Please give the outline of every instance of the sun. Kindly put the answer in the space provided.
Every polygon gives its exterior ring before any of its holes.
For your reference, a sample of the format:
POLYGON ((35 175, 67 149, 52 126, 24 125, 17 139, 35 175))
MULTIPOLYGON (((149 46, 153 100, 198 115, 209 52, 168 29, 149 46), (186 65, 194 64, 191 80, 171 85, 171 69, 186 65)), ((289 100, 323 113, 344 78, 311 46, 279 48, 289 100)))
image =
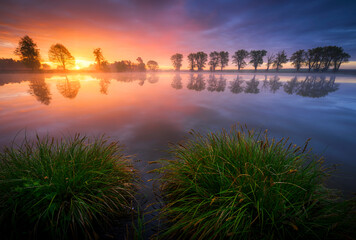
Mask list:
POLYGON ((75 69, 78 70, 80 69, 80 66, 77 65, 76 67, 75 65, 75 69))

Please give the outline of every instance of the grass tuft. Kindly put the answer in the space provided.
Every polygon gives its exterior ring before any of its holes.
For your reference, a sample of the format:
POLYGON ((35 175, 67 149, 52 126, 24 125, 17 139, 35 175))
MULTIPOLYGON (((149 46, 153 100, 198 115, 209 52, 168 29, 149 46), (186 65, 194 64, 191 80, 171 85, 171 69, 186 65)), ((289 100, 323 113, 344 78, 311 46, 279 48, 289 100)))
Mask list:
POLYGON ((172 160, 162 160, 163 166, 158 171, 161 175, 159 180, 166 204, 161 211, 161 218, 166 221, 166 227, 159 233, 159 238, 164 239, 297 239, 308 239, 347 238, 354 234, 352 228, 355 224, 355 201, 342 201, 336 191, 325 188, 323 184, 330 172, 323 165, 322 160, 313 155, 307 146, 308 142, 302 147, 291 144, 287 138, 278 140, 268 138, 267 133, 259 133, 240 127, 234 127, 229 131, 223 131, 202 135, 196 132, 192 132, 192 137, 181 144, 171 146, 172 160))
POLYGON ((96 230, 100 227, 108 226, 113 218, 126 214, 130 211, 136 185, 135 180, 136 174, 130 164, 129 158, 123 155, 121 146, 116 142, 109 142, 108 138, 102 137, 91 139, 84 136, 76 135, 72 138, 58 140, 48 137, 38 138, 34 141, 25 140, 20 146, 14 146, 6 147, 0 154, 0 226, 2 234, 11 239, 42 238, 46 236, 52 239, 92 239, 97 237, 96 230))

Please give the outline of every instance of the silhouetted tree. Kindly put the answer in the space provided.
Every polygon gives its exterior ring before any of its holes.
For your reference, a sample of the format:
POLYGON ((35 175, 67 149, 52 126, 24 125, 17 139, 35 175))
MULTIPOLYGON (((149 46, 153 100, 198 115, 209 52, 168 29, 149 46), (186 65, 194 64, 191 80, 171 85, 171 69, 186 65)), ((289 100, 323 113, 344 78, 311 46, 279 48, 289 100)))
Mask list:
POLYGON ((37 78, 31 80, 29 86, 30 90, 29 91, 30 94, 35 96, 38 101, 46 105, 49 105, 51 100, 51 95, 48 84, 47 85, 44 78, 37 78))
POLYGON ((147 68, 148 66, 149 70, 156 71, 159 67, 158 63, 156 61, 150 60, 147 62, 147 68))
POLYGON ((259 93, 258 84, 259 86, 259 81, 255 79, 256 76, 254 75, 252 79, 250 81, 246 81, 246 87, 244 91, 246 93, 258 94, 259 93))
POLYGON ((301 67, 306 60, 306 54, 304 50, 299 50, 295 52, 294 52, 291 57, 290 60, 295 67, 297 71, 299 71, 301 67))
POLYGON ((333 65, 333 70, 334 72, 338 71, 342 63, 348 62, 350 57, 351 57, 348 53, 344 52, 343 48, 341 47, 335 47, 335 48, 331 62, 332 67, 333 65))
POLYGON ((172 63, 175 70, 176 71, 180 71, 181 65, 182 67, 183 55, 179 53, 177 53, 173 55, 172 54, 171 59, 172 63))
POLYGON ((25 69, 26 67, 22 61, 11 59, 13 58, 0 58, 0 71, 5 70, 18 70, 25 69))
POLYGON ((222 51, 220 52, 219 53, 219 63, 221 70, 222 71, 224 67, 226 67, 228 65, 229 59, 229 53, 226 51, 222 51))
POLYGON ((196 66, 196 59, 195 55, 197 54, 191 53, 190 53, 187 58, 188 58, 189 68, 190 71, 194 71, 194 69, 196 66))
POLYGON ((229 88, 231 92, 237 94, 243 92, 244 89, 243 89, 242 85, 244 81, 238 76, 237 76, 235 80, 230 82, 230 84, 229 88))
POLYGON ((250 63, 254 66, 254 70, 256 71, 258 66, 262 65, 263 63, 263 57, 266 56, 267 52, 266 50, 252 50, 249 55, 250 55, 251 60, 250 63))
POLYGON ((57 43, 57 44, 51 46, 49 50, 49 60, 52 62, 59 64, 62 68, 64 70, 66 70, 66 67, 69 66, 73 66, 75 63, 75 59, 67 49, 66 47, 61 44, 57 43))
POLYGON ((65 97, 70 99, 74 99, 77 95, 79 91, 80 87, 80 83, 78 80, 70 81, 68 80, 67 75, 65 80, 59 80, 57 83, 57 88, 60 93, 65 97))
POLYGON ((102 70, 103 69, 102 66, 102 62, 105 60, 103 56, 101 48, 96 48, 93 52, 95 59, 95 63, 96 61, 97 66, 96 66, 98 70, 102 70))
POLYGON ((249 55, 248 51, 247 51, 243 49, 236 51, 234 55, 232 56, 233 62, 238 68, 238 70, 239 72, 241 68, 242 70, 246 65, 245 59, 249 56, 249 55))
POLYGON ((202 52, 197 52, 195 55, 195 59, 196 65, 198 69, 198 71, 202 71, 206 64, 208 58, 206 57, 208 57, 206 53, 202 52))
POLYGON ((137 70, 138 71, 143 72, 141 71, 146 71, 146 67, 144 62, 143 61, 141 57, 139 57, 135 60, 138 61, 137 70))
POLYGON ((19 56, 24 65, 32 69, 32 70, 39 69, 41 65, 40 60, 40 55, 38 47, 37 49, 37 44, 28 36, 27 35, 20 39, 18 46, 15 51, 14 53, 19 56))
POLYGON ((288 60, 284 50, 282 51, 277 53, 273 63, 273 65, 276 69, 276 71, 280 71, 278 70, 284 66, 281 64, 287 63, 288 60))
POLYGON ((173 80, 171 84, 171 85, 173 88, 179 90, 177 89, 181 89, 183 88, 182 79, 180 76, 180 74, 175 74, 174 78, 173 76, 173 80))
POLYGON ((266 71, 269 71, 270 66, 271 66, 275 59, 275 55, 273 54, 269 54, 267 57, 266 67, 266 71))
POLYGON ((219 65, 219 60, 220 56, 218 52, 217 51, 213 51, 215 52, 211 52, 209 55, 209 59, 210 58, 209 64, 211 67, 211 71, 215 71, 217 66, 219 65))

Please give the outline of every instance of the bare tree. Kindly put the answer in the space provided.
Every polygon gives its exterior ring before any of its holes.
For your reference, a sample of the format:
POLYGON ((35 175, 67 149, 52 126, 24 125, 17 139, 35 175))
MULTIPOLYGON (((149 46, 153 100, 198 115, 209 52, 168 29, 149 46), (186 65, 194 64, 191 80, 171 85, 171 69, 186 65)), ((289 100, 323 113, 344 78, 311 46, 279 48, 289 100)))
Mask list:
POLYGON ((253 64, 255 71, 257 70, 257 67, 263 64, 263 57, 266 56, 267 52, 266 50, 252 50, 249 55, 250 55, 251 60, 250 63, 253 64))
POLYGON ((71 66, 73 66, 75 63, 75 59, 71 54, 66 47, 61 44, 57 43, 57 44, 51 46, 49 50, 49 60, 52 62, 59 64, 63 69, 64 70, 66 70, 66 67, 71 66))
POLYGON ((243 49, 236 51, 234 55, 232 56, 233 60, 233 63, 238 67, 238 71, 246 66, 247 63, 245 61, 245 57, 246 59, 249 55, 248 51, 247 51, 243 49))
POLYGON ((180 71, 181 65, 182 67, 183 55, 179 53, 177 53, 173 55, 172 54, 171 59, 172 63, 175 70, 176 71, 180 71))
POLYGON ((278 70, 283 67, 282 64, 287 63, 288 60, 284 50, 282 51, 277 53, 273 63, 273 65, 276 69, 276 71, 280 71, 278 70))
POLYGON ((27 35, 20 39, 17 49, 16 47, 16 49, 14 53, 20 57, 22 63, 26 66, 31 68, 32 70, 39 69, 41 65, 40 60, 40 55, 38 47, 37 49, 37 44, 28 36, 27 35))
POLYGON ((266 70, 267 72, 274 61, 275 57, 275 55, 274 54, 269 54, 267 57, 266 70))

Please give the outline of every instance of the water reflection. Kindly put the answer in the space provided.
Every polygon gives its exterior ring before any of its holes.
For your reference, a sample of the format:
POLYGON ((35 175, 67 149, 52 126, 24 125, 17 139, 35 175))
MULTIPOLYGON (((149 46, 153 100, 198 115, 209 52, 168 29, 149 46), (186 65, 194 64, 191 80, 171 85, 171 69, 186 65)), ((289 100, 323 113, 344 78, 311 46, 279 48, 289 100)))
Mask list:
POLYGON ((178 73, 174 75, 173 78, 171 85, 173 88, 178 90, 183 88, 182 79, 179 73, 178 73))
POLYGON ((244 89, 242 85, 244 82, 240 76, 237 76, 235 80, 230 82, 230 84, 229 88, 232 93, 236 94, 240 93, 244 91, 244 89))
POLYGON ((327 81, 325 76, 315 77, 317 76, 314 76, 310 77, 306 77, 305 80, 299 83, 297 94, 301 96, 306 97, 316 98, 323 97, 329 94, 329 93, 337 91, 339 88, 339 84, 335 84, 335 76, 329 77, 331 78, 327 81))
POLYGON ((152 83, 157 83, 159 80, 159 76, 155 73, 150 73, 148 77, 148 82, 154 84, 152 83))
POLYGON ((209 75, 208 84, 207 90, 211 92, 215 92, 213 91, 219 92, 223 92, 225 90, 226 84, 226 78, 223 77, 223 75, 220 75, 218 80, 214 74, 209 75))
POLYGON ((51 100, 51 94, 49 88, 47 83, 46 85, 45 79, 42 77, 38 77, 40 78, 35 78, 30 81, 29 86, 29 93, 34 96, 40 102, 46 105, 49 105, 51 100))
POLYGON ((100 87, 100 93, 105 94, 103 95, 107 95, 108 93, 108 88, 110 84, 110 79, 106 78, 102 78, 99 83, 100 87))
POLYGON ((198 74, 196 77, 194 74, 190 74, 189 79, 189 83, 188 81, 187 87, 188 89, 197 91, 201 91, 205 89, 206 85, 204 78, 205 77, 201 74, 198 74))
POLYGON ((79 80, 68 80, 68 78, 66 75, 65 80, 59 80, 57 83, 57 88, 60 93, 65 97, 70 99, 74 99, 77 95, 79 91, 80 87, 80 83, 79 80))
POLYGON ((283 86, 285 92, 290 95, 295 94, 298 90, 299 83, 297 77, 295 77, 297 76, 293 77, 290 81, 286 82, 283 86))
POLYGON ((259 81, 255 79, 256 77, 256 75, 254 75, 252 79, 250 81, 246 81, 246 88, 244 90, 245 93, 247 93, 257 94, 261 91, 258 89, 259 81))
MULTIPOLYGON (((274 77, 270 77, 269 80, 264 79, 263 86, 261 87, 269 89, 270 92, 272 93, 276 93, 276 91, 280 89, 280 88, 283 84, 280 82, 280 78, 277 76, 272 76, 274 77)), ((267 79, 267 76, 266 77, 267 79)))

